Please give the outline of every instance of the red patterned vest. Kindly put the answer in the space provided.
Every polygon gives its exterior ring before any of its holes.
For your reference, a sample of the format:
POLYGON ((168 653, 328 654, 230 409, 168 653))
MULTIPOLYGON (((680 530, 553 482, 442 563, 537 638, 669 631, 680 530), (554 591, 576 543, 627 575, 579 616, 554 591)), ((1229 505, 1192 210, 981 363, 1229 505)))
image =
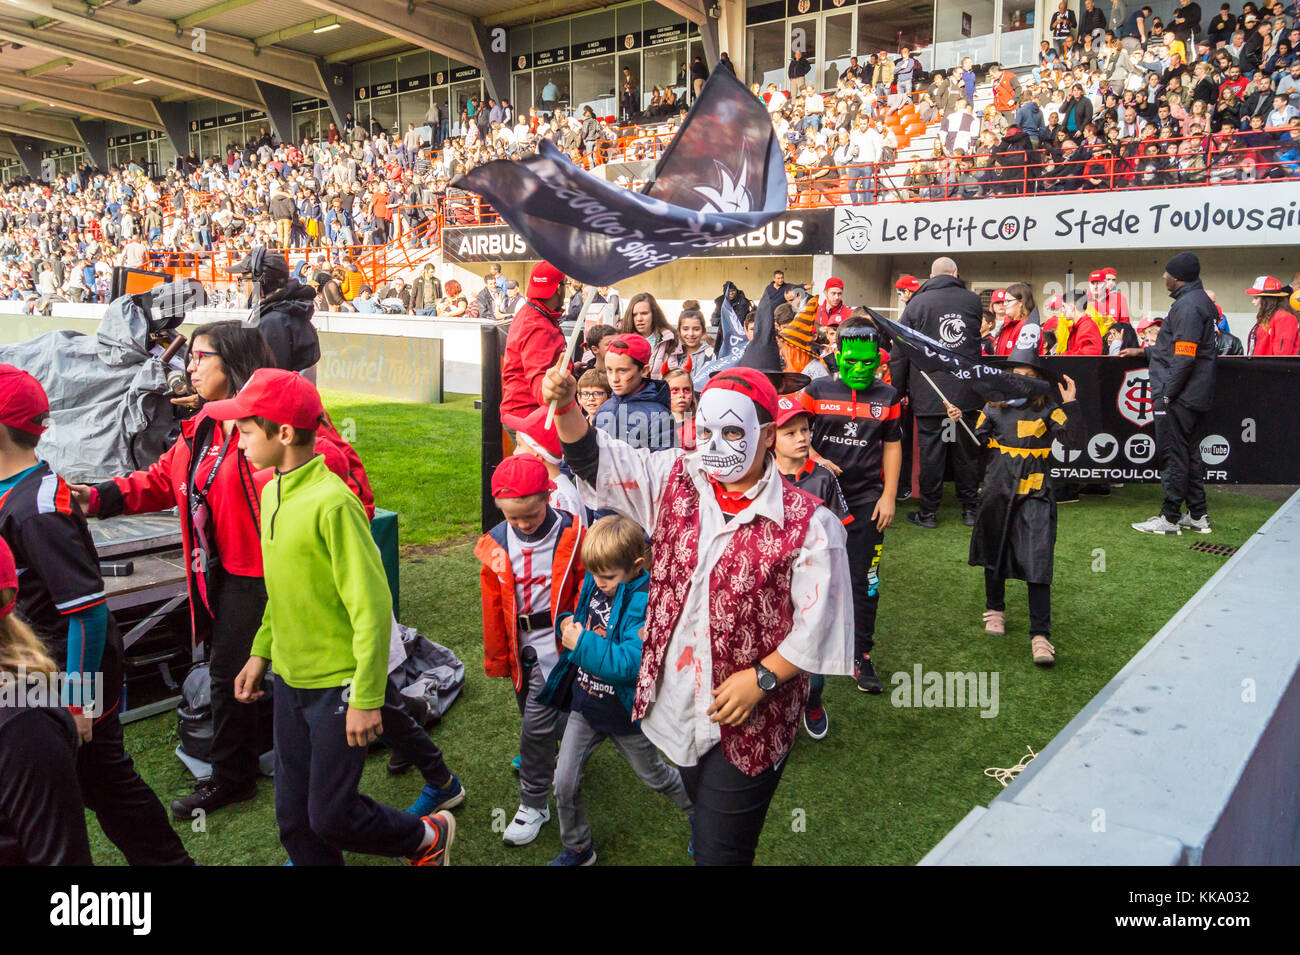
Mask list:
MULTIPOLYGON (((819 500, 782 480, 784 528, 761 516, 738 528, 731 536, 709 578, 709 620, 713 687, 720 686, 732 673, 749 668, 778 648, 792 626, 791 573, 819 500)), ((660 673, 667 647, 695 574, 699 553, 699 492, 679 459, 669 476, 652 536, 653 560, 642 661, 632 716, 637 720, 645 714, 660 673)), ((809 692, 809 677, 803 673, 765 696, 742 726, 721 726, 721 746, 728 761, 752 777, 775 765, 791 749, 809 692)))

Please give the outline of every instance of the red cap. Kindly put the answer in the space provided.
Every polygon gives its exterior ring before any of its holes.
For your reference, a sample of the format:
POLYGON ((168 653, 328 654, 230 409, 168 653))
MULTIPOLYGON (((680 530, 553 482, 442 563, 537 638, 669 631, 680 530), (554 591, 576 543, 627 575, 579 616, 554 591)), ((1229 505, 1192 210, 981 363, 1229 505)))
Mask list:
POLYGON ((610 338, 606 353, 613 352, 630 357, 639 364, 643 366, 649 362, 651 355, 651 350, 648 340, 639 334, 635 333, 626 333, 610 338))
POLYGON ((702 391, 702 395, 715 388, 735 391, 745 395, 761 408, 765 410, 774 422, 778 416, 778 397, 774 386, 765 374, 755 369, 744 367, 734 367, 716 373, 702 391))
POLYGON ((1042 329, 1045 331, 1053 330, 1058 327, 1060 321, 1058 317, 1054 316, 1047 319, 1041 323, 1042 329))
POLYGON ((491 484, 493 498, 521 498, 555 489, 555 485, 550 479, 545 465, 537 458, 525 455, 516 455, 503 460, 493 472, 491 484))
POLYGON ((19 584, 15 560, 9 547, 4 540, 0 537, 0 591, 12 589, 15 594, 14 599, 0 606, 0 618, 7 616, 14 610, 16 603, 16 596, 19 584))
POLYGON ((553 422, 549 429, 545 427, 545 420, 548 410, 547 406, 540 406, 527 416, 522 416, 506 414, 501 416, 502 423, 513 430, 526 436, 531 443, 557 459, 562 458, 562 447, 553 422))
POLYGON ((1064 302, 1062 296, 1058 294, 1051 297, 1046 303, 1046 308, 1064 308, 1064 302))
POLYGON ((991 304, 994 304, 1004 302, 1006 297, 1006 293, 1005 289, 995 289, 991 295, 991 304))
POLYGON ((909 274, 903 274, 894 285, 897 290, 914 292, 918 290, 920 283, 915 277, 909 274))
POLYGON ((836 277, 829 277, 824 284, 824 289, 836 288, 843 290, 844 285, 842 280, 836 277))
POLYGON ((778 398, 778 413, 775 420, 776 427, 780 428, 794 418, 800 415, 808 415, 811 420, 815 413, 804 407, 789 396, 783 395, 778 398))
POLYGON ((1112 267, 1107 267, 1102 270, 1103 277, 1112 277, 1117 278, 1117 271, 1112 267))
POLYGON ((48 399, 40 382, 28 372, 7 364, 0 364, 0 423, 36 435, 42 434, 48 428, 49 406, 48 399))
POLYGON ((526 298, 531 299, 545 300, 553 296, 564 280, 565 276, 557 268, 545 260, 535 265, 530 275, 526 291, 526 298))
POLYGON ((1143 331, 1147 328, 1153 326, 1162 326, 1163 322, 1163 319, 1158 317, 1147 317, 1138 323, 1135 330, 1139 332, 1143 331))
POLYGON ((1100 283, 1105 281, 1106 275, 1105 271, 1101 270, 1095 270, 1090 273, 1088 281, 1091 283, 1100 283))
POLYGON ((261 368, 256 370, 234 398, 206 403, 202 408, 212 420, 234 420, 258 416, 277 424, 286 424, 303 429, 315 429, 324 413, 319 391, 308 380, 297 373, 281 369, 261 368))
POLYGON ((1283 285, 1279 279, 1271 276, 1259 276, 1245 294, 1254 296, 1263 295, 1284 295, 1283 285))

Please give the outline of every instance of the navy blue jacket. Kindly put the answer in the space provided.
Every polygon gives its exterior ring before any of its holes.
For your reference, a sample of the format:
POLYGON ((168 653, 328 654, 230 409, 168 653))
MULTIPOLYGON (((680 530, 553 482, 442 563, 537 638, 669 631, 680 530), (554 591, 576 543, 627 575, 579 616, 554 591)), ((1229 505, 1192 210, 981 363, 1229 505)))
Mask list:
POLYGON ((626 396, 613 395, 598 410, 593 420, 595 427, 638 448, 647 448, 656 451, 674 447, 676 439, 675 422, 670 410, 669 388, 663 380, 649 378, 637 392, 626 396))
POLYGON ((585 576, 575 612, 562 614, 555 620, 555 632, 558 640, 564 623, 571 617, 585 629, 574 650, 564 649, 538 698, 539 702, 550 706, 557 689, 569 669, 576 666, 602 681, 614 686, 619 700, 631 715, 642 655, 641 629, 645 623, 650 579, 648 572, 642 571, 635 579, 619 585, 612 599, 605 638, 585 628, 596 586, 594 577, 589 571, 585 576))

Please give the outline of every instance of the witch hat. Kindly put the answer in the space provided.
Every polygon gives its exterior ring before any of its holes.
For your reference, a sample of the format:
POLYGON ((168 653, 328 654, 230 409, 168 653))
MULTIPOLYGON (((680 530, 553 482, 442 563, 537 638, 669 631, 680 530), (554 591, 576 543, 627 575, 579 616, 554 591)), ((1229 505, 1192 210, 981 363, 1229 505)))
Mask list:
POLYGON ((700 392, 713 374, 736 365, 748 344, 742 316, 738 315, 728 297, 733 285, 729 280, 723 286, 720 328, 717 356, 692 372, 693 382, 696 392, 700 392))
POLYGON ((793 320, 776 330, 777 337, 783 342, 807 353, 814 358, 820 357, 820 351, 816 346, 817 332, 815 317, 818 306, 818 296, 807 296, 804 301, 802 309, 797 312, 793 320))
POLYGON ((1054 363, 1039 353, 1042 343, 1042 330, 1039 310, 1035 307, 1021 326, 1015 345, 1005 360, 1010 364, 1017 364, 1031 367, 1041 372, 1048 380, 1059 381, 1059 372, 1054 363))
POLYGON ((810 383, 811 378, 801 373, 786 370, 777 344, 774 317, 775 305, 770 298, 764 296, 757 309, 754 327, 754 337, 747 345, 736 366, 758 370, 767 376, 779 394, 789 394, 801 390, 810 383))

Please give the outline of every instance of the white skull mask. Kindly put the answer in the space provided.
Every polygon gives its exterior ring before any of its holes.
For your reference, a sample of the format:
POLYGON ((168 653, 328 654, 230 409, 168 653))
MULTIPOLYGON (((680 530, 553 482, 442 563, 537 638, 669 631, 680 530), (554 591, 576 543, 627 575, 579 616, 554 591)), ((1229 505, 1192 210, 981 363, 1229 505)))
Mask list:
POLYGON ((714 479, 724 483, 735 482, 748 472, 758 450, 760 438, 760 428, 755 403, 743 394, 722 388, 714 388, 703 391, 696 417, 697 443, 703 468, 714 479))

